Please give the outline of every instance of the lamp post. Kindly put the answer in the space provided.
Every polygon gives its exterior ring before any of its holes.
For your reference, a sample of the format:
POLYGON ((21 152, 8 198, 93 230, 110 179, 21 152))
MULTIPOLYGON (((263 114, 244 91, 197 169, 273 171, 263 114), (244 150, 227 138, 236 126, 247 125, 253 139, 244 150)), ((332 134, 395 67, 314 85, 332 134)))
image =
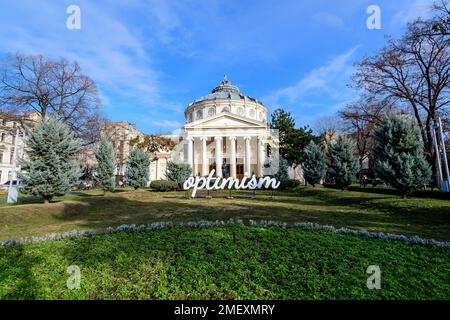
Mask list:
POLYGON ((440 176, 440 189, 443 191, 450 192, 450 173, 448 161, 446 152, 445 141, 443 132, 442 123, 439 116, 437 122, 436 120, 432 122, 431 130, 436 156, 438 168, 438 173, 440 176), (439 142, 437 138, 435 129, 437 129, 440 136, 440 140, 441 148, 443 155, 442 164, 441 163, 441 156, 439 150, 439 142), (442 165, 445 169, 446 179, 444 179, 443 168, 442 170, 442 165))
POLYGON ((440 134, 442 149, 443 155, 444 165, 446 172, 446 186, 445 191, 450 192, 450 174, 447 156, 446 152, 445 141, 443 133, 441 118, 439 116, 438 118, 438 122, 440 134))
POLYGON ((18 141, 20 137, 19 125, 18 127, 17 125, 14 144, 14 148, 12 166, 12 175, 10 181, 8 192, 7 203, 16 203, 18 199, 18 185, 19 183, 17 178, 16 167, 18 148, 18 141), (16 180, 16 184, 14 187, 13 182, 15 180, 16 180))
POLYGON ((443 175, 441 161, 439 149, 439 146, 436 135, 436 131, 435 131, 437 127, 433 121, 431 125, 431 133, 435 150, 436 160, 437 160, 438 180, 438 184, 441 190, 443 187, 443 175))

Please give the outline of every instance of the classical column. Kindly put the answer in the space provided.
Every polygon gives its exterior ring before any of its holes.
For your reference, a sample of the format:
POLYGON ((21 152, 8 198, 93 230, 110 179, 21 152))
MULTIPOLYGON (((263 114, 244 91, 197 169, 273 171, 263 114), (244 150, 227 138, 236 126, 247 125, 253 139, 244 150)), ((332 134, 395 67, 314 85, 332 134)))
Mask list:
POLYGON ((203 137, 201 138, 202 142, 202 176, 207 176, 208 174, 209 166, 207 154, 207 137, 203 137))
POLYGON ((232 136, 233 137, 229 137, 230 141, 230 175, 232 178, 236 178, 236 137, 232 136))
POLYGON ((218 177, 222 177, 222 137, 218 136, 216 136, 215 139, 215 150, 216 170, 216 176, 218 177))
POLYGON ((257 174, 260 178, 263 174, 263 168, 265 157, 265 152, 264 148, 263 137, 258 137, 258 145, 257 149, 258 157, 258 169, 257 174))
POLYGON ((250 157, 251 151, 251 147, 250 143, 251 137, 244 137, 245 143, 245 159, 244 164, 245 162, 244 175, 247 176, 251 176, 251 162, 250 157))
POLYGON ((193 156, 194 141, 192 137, 189 137, 187 138, 188 144, 187 159, 190 166, 191 166, 193 175, 195 175, 194 169, 193 156))

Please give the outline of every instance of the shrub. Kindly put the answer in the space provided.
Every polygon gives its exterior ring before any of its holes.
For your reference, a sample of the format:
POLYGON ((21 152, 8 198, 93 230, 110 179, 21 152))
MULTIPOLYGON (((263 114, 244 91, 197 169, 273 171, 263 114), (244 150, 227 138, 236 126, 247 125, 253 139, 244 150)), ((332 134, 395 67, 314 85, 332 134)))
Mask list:
POLYGON ((178 183, 174 181, 166 180, 155 180, 150 183, 150 188, 154 190, 164 192, 177 190, 178 188, 178 183))
POLYGON ((296 179, 286 179, 288 180, 284 180, 280 181, 280 184, 279 189, 283 190, 286 189, 292 189, 297 187, 301 185, 301 181, 300 181, 296 179))
POLYGON ((185 163, 177 163, 170 161, 167 163, 167 167, 165 173, 166 178, 170 181, 176 182, 178 185, 178 187, 182 187, 181 186, 188 177, 192 174, 192 170, 189 164, 185 163))
POLYGON ((274 176, 275 178, 281 182, 282 181, 289 180, 288 169, 289 169, 289 165, 287 161, 282 157, 280 157, 279 160, 279 167, 277 172, 274 176))

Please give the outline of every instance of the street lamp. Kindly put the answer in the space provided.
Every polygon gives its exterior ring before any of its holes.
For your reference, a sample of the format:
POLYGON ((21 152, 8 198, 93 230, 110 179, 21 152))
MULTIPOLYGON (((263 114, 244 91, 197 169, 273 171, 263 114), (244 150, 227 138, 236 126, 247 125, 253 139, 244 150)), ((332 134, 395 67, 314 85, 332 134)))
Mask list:
POLYGON ((17 177, 16 166, 18 150, 18 141, 20 137, 20 133, 19 126, 17 126, 16 129, 15 139, 14 144, 14 148, 12 166, 12 175, 10 181, 8 192, 7 203, 16 203, 18 199, 18 188, 19 182, 17 177), (16 180, 16 185, 12 185, 14 180, 16 180))
POLYGON ((433 121, 431 126, 431 130, 436 156, 438 168, 438 172, 440 177, 440 189, 443 191, 450 192, 450 173, 448 161, 446 151, 445 141, 443 133, 442 122, 439 116, 437 121, 433 121), (446 181, 444 178, 441 162, 441 158, 439 150, 439 143, 436 136, 436 129, 440 130, 439 131, 441 145, 441 149, 443 154, 443 164, 445 169, 446 177, 446 181))

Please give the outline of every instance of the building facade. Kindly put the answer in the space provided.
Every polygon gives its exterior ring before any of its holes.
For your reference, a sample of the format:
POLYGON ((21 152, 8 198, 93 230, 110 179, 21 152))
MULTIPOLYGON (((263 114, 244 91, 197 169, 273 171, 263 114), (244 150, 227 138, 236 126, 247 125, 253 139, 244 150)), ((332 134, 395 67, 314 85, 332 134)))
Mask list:
POLYGON ((240 178, 253 175, 260 176, 273 174, 278 168, 278 136, 275 130, 271 130, 267 122, 268 114, 267 108, 258 100, 240 92, 239 87, 233 86, 225 75, 223 81, 208 94, 190 103, 185 111, 185 124, 183 128, 184 152, 184 160, 191 165, 194 175, 207 176, 213 169, 216 176, 240 178))
POLYGON ((31 126, 33 122, 39 119, 39 114, 35 113, 31 113, 26 115, 19 115, 13 120, 4 119, 0 118, 0 187, 2 187, 5 182, 12 179, 16 179, 16 175, 13 174, 14 169, 17 173, 20 168, 18 165, 18 159, 22 158, 25 155, 23 137, 24 137, 25 127, 31 126), (16 159, 13 158, 15 154, 16 159))
MULTIPOLYGON (((262 103, 256 99, 244 94, 224 76, 219 85, 212 89, 211 93, 193 101, 186 108, 184 113, 185 123, 178 135, 164 135, 164 139, 170 139, 174 146, 171 150, 166 149, 154 151, 150 154, 151 162, 149 170, 149 181, 164 179, 168 161, 188 163, 191 167, 194 175, 207 176, 213 169, 216 176, 225 177, 232 177, 240 179, 245 176, 262 176, 275 174, 278 169, 278 151, 279 143, 277 130, 270 129, 268 122, 268 110, 262 103)), ((102 132, 111 142, 115 151, 116 161, 115 175, 117 184, 122 185, 126 180, 127 161, 133 147, 145 140, 146 135, 137 129, 136 125, 125 121, 107 123, 102 132)), ((12 121, 6 122, 0 121, 0 183, 4 183, 12 177, 14 146, 18 146, 18 158, 22 157, 24 148, 22 139, 16 143, 15 138, 15 129, 18 123, 12 121)), ((95 168, 94 146, 82 149, 79 156, 80 167, 95 168)), ((295 179, 304 180, 300 167, 295 170, 289 168, 289 176, 295 179)))
POLYGON ((16 134, 18 123, 14 121, 5 121, 2 119, 0 119, 0 184, 4 184, 4 183, 12 178, 13 174, 13 164, 14 152, 15 148, 23 148, 22 142, 18 140, 16 144, 16 134))

